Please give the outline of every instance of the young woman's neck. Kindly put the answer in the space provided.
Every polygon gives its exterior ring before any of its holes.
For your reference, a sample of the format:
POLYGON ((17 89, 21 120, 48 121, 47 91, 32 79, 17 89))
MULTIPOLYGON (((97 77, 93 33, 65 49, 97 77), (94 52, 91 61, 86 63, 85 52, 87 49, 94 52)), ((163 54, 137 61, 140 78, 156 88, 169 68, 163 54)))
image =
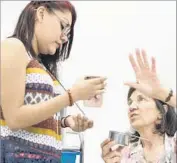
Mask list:
POLYGON ((38 45, 37 40, 35 34, 32 40, 32 46, 36 56, 39 54, 38 45))

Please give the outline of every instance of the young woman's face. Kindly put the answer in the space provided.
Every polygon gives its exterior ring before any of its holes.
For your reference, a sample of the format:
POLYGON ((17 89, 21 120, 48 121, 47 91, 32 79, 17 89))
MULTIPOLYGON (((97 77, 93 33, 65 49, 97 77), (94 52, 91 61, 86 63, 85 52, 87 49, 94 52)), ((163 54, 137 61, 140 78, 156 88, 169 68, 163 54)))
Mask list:
POLYGON ((160 113, 156 106, 155 102, 153 99, 146 96, 140 92, 135 90, 130 97, 128 101, 129 105, 128 118, 129 116, 130 123, 133 128, 139 130, 137 129, 143 128, 148 126, 152 126, 156 124, 158 120, 158 118, 161 118, 160 113))
POLYGON ((51 12, 50 14, 44 7, 40 7, 37 9, 36 16, 37 20, 35 26, 35 36, 37 40, 37 45, 38 49, 41 54, 48 54, 52 55, 55 54, 57 48, 59 48, 64 43, 68 41, 70 36, 69 37, 71 26, 72 20, 72 16, 70 12, 66 10, 63 12, 62 12, 58 10, 53 10, 52 14, 51 12))

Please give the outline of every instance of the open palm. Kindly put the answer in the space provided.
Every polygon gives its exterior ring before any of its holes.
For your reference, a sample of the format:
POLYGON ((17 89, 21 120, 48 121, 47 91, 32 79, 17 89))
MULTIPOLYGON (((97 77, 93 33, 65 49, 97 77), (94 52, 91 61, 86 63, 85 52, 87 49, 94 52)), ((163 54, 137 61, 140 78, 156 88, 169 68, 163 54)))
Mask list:
POLYGON ((155 98, 156 98, 157 94, 158 94, 161 87, 161 85, 158 77, 156 71, 156 63, 155 58, 152 58, 152 64, 150 65, 147 58, 146 52, 143 49, 140 53, 140 51, 138 48, 136 51, 136 55, 137 63, 135 60, 132 54, 129 55, 129 59, 133 69, 134 70, 137 82, 136 83, 130 82, 126 82, 125 85, 127 85, 136 89, 140 91, 150 97, 155 98))

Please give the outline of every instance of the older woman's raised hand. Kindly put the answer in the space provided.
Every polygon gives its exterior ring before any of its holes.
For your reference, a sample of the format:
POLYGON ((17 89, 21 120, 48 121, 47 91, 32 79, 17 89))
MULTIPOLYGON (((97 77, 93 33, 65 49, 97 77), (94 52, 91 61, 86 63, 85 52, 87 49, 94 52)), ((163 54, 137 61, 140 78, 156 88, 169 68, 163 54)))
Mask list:
POLYGON ((136 60, 131 53, 129 56, 129 60, 133 69, 135 73, 136 78, 136 82, 127 82, 124 84, 134 88, 148 96, 154 98, 159 98, 159 95, 162 89, 163 89, 159 79, 156 72, 156 62, 154 57, 152 57, 151 61, 151 65, 148 61, 147 55, 145 51, 146 50, 142 50, 136 49, 136 60))

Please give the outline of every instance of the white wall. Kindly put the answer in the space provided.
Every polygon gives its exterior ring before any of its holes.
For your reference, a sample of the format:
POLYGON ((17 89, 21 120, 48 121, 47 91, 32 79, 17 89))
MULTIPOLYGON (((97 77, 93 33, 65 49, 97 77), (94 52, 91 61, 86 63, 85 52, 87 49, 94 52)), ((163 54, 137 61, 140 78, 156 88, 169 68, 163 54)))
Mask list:
MULTIPOLYGON (((63 65, 63 70, 62 75, 65 86, 69 88, 78 77, 88 74, 99 75, 103 75, 108 77, 108 86, 107 91, 104 97, 104 104, 102 108, 83 108, 85 111, 88 117, 94 120, 94 128, 85 133, 85 163, 102 163, 101 156, 100 144, 104 139, 108 137, 108 131, 111 129, 122 131, 126 130, 128 127, 126 96, 128 88, 123 85, 123 81, 130 80, 134 80, 134 75, 128 61, 128 56, 129 52, 133 52, 136 47, 145 48, 150 56, 155 56, 157 60, 157 66, 159 75, 163 83, 167 86, 176 89, 176 1, 156 1, 158 2, 148 1, 140 2, 103 1, 98 2, 92 1, 73 1, 78 14, 78 18, 75 30, 75 38, 70 59, 63 65)), ((21 10, 27 2, 8 2, 3 1, 1 5, 1 40, 13 29, 14 22, 21 10)), ((68 113, 78 113, 77 109, 74 107, 68 109, 68 113)), ((82 103, 79 104, 83 107, 82 103)))

